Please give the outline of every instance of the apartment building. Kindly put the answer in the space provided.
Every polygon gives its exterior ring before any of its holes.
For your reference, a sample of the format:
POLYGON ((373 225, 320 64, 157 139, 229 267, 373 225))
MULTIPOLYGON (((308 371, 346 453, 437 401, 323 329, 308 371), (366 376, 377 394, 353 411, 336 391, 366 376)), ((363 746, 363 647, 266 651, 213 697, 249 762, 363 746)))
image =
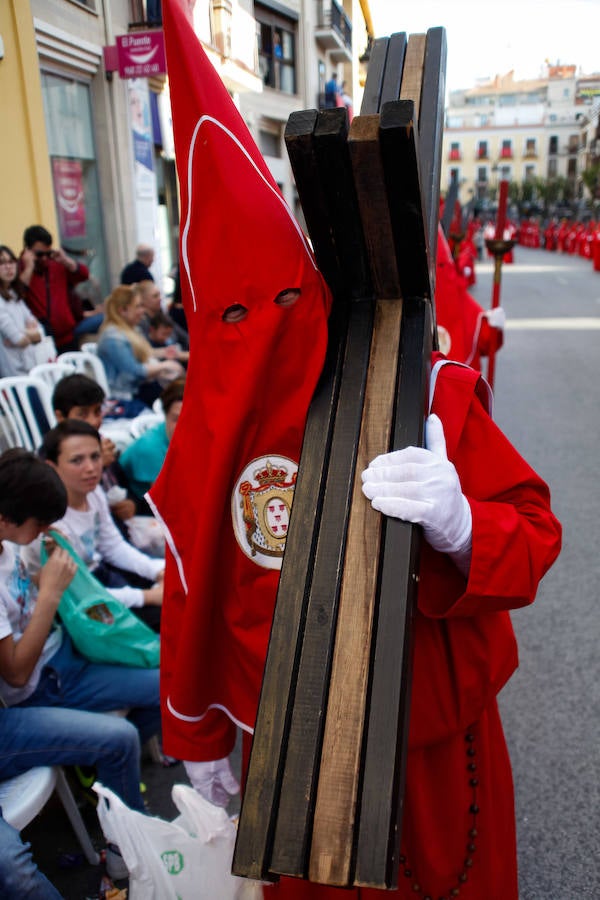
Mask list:
POLYGON ((367 0, 294 0, 254 0, 262 91, 240 95, 239 107, 272 173, 288 202, 301 221, 302 216, 284 143, 285 124, 293 111, 309 108, 320 108, 324 105, 325 85, 335 71, 339 85, 344 84, 348 97, 358 97, 360 92, 359 59, 373 33, 367 0))
POLYGON ((530 80, 515 80, 513 71, 468 89, 451 92, 446 113, 442 169, 442 190, 446 189, 452 179, 458 180, 460 201, 463 205, 472 200, 483 203, 494 198, 499 180, 505 179, 519 183, 539 177, 545 180, 561 177, 567 179, 575 197, 581 193, 581 167, 580 147, 584 122, 596 96, 600 96, 600 74, 586 76, 578 73, 574 65, 548 66, 542 77, 530 80))

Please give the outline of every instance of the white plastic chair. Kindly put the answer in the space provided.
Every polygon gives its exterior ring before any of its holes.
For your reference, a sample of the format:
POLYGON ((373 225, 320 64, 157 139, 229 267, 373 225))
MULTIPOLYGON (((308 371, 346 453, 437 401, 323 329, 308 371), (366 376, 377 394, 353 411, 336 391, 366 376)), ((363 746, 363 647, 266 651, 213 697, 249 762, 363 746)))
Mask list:
POLYGON ((96 381, 104 391, 106 398, 110 397, 110 390, 104 366, 101 359, 94 352, 74 351, 69 351, 59 355, 57 359, 58 363, 69 363, 73 365, 76 371, 89 377, 96 381))
POLYGON ((94 849, 89 835, 61 766, 44 766, 32 768, 12 778, 0 782, 0 803, 3 818, 19 832, 33 820, 43 808, 55 789, 58 794, 85 856, 90 864, 95 865, 99 863, 99 855, 94 849))
POLYGON ((29 376, 35 378, 39 378, 45 382, 52 392, 56 384, 66 376, 74 374, 75 368, 72 364, 68 363, 51 362, 35 365, 29 372, 29 376))
POLYGON ((26 376, 13 376, 0 379, 0 424, 3 440, 10 447, 22 447, 33 452, 38 449, 46 432, 57 423, 52 407, 50 390, 42 379, 26 376))
POLYGON ((94 341, 87 341, 81 344, 80 350, 84 352, 88 352, 90 353, 97 354, 97 350, 98 344, 94 341))

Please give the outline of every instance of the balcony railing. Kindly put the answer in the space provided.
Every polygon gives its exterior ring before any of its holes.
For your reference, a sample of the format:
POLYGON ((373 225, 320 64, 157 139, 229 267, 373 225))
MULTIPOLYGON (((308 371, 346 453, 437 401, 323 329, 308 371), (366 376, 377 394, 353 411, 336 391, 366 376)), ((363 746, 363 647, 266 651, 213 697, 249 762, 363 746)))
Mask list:
POLYGON ((130 11, 129 28, 137 28, 148 27, 150 28, 162 26, 162 17, 161 0, 130 0, 130 11))
POLYGON ((350 61, 352 57, 352 23, 336 0, 321 0, 318 4, 318 18, 315 35, 317 41, 324 49, 329 50, 334 61, 350 61))
POLYGON ((512 159, 513 157, 513 151, 511 147, 506 147, 508 148, 503 148, 501 149, 500 158, 505 159, 512 159))
POLYGON ((460 161, 462 157, 461 152, 459 149, 451 149, 449 152, 449 160, 452 161, 460 161))
POLYGON ((486 149, 478 149, 476 156, 476 159, 481 160, 488 160, 489 158, 489 151, 486 149))

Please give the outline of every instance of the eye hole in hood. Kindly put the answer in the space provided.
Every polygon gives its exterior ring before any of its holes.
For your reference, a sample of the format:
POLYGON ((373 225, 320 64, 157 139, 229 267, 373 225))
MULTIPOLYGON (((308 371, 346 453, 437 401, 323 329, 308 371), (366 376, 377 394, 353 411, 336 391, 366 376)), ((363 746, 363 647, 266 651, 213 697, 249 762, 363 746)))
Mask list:
POLYGON ((275 304, 283 308, 288 308, 292 306, 297 302, 301 295, 301 289, 297 288, 286 288, 279 293, 274 299, 275 304))
POLYGON ((222 321, 231 324, 240 322, 248 316, 248 308, 241 304, 233 304, 226 308, 222 315, 222 321))

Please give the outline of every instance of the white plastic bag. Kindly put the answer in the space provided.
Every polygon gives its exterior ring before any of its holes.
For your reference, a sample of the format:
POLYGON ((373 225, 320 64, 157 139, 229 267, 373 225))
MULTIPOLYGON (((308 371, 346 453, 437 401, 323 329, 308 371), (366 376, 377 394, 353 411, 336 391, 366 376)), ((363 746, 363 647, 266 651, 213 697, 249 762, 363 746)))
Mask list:
POLYGON ((153 557, 160 558, 165 558, 165 539, 164 534, 157 520, 152 516, 148 516, 136 515, 125 521, 130 542, 136 547, 153 557))
POLYGON ((30 345, 35 359, 35 365, 51 362, 55 362, 57 359, 57 349, 54 341, 51 336, 45 335, 38 343, 30 345))
POLYGON ((98 816, 106 841, 118 846, 130 873, 129 900, 260 900, 263 891, 260 883, 231 876, 231 864, 236 833, 235 826, 224 809, 213 806, 188 785, 173 785, 172 798, 181 815, 171 822, 130 809, 111 790, 96 782, 93 788, 99 796, 98 816))

